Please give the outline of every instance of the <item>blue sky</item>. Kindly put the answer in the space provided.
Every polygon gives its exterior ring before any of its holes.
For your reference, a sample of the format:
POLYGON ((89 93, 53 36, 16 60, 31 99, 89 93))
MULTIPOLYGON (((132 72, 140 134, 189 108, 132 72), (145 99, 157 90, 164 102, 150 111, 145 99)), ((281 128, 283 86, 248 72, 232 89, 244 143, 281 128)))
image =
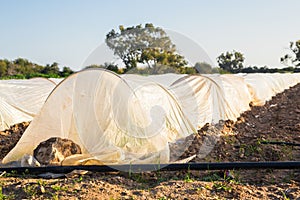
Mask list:
POLYGON ((294 41, 300 39, 299 13, 300 1, 294 0, 281 1, 277 0, 252 0, 244 1, 230 0, 222 1, 213 0, 209 1, 195 0, 180 1, 176 0, 154 0, 150 1, 124 0, 105 1, 97 0, 46 0, 42 1, 34 0, 12 0, 8 1, 0 0, 0 22, 1 26, 0 37, 0 58, 14 59, 20 57, 42 64, 57 62, 62 66, 68 66, 75 70, 81 69, 86 59, 93 50, 103 43, 106 33, 113 28, 117 29, 120 24, 130 26, 150 22, 157 26, 178 32, 197 42, 206 52, 216 65, 216 57, 223 52, 235 49, 244 53, 246 65, 251 65, 280 67, 279 59, 287 50, 290 41, 294 41))

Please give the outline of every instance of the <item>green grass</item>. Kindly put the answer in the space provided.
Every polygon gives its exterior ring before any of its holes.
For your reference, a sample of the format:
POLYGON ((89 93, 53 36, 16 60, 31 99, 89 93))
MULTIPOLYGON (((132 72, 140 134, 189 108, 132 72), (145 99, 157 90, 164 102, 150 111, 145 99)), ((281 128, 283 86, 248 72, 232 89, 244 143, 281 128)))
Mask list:
POLYGON ((7 196, 3 194, 2 187, 0 187, 0 200, 6 200, 7 198, 7 196))
POLYGON ((213 188, 215 188, 217 190, 230 191, 228 192, 232 191, 232 188, 228 182, 214 182, 213 184, 213 188))

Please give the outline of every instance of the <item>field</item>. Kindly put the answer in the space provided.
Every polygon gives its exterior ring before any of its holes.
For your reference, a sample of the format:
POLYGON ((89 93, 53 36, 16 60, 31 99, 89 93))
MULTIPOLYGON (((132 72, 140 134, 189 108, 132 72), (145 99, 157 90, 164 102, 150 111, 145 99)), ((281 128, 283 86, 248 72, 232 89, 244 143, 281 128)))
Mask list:
MULTIPOLYGON (((188 171, 166 172, 161 171, 145 173, 89 173, 82 175, 69 176, 69 178, 43 179, 26 173, 18 174, 3 172, 0 178, 0 199, 129 199, 300 199, 300 169, 294 170, 279 170, 261 169, 259 170, 234 170, 229 172, 219 171, 188 171)), ((194 158, 194 162, 254 161, 300 161, 299 146, 264 144, 271 141, 296 143, 300 145, 300 83, 274 97, 263 106, 259 107, 252 107, 250 111, 243 113, 235 123, 231 121, 221 122, 221 137, 209 155, 204 158, 194 158)), ((23 123, 14 126, 9 130, 0 133, 0 139, 1 159, 6 155, 19 139, 29 123, 23 123)), ((193 154, 203 139, 202 135, 212 128, 209 125, 199 130, 199 136, 195 137, 191 147, 184 153, 185 157, 193 154)))

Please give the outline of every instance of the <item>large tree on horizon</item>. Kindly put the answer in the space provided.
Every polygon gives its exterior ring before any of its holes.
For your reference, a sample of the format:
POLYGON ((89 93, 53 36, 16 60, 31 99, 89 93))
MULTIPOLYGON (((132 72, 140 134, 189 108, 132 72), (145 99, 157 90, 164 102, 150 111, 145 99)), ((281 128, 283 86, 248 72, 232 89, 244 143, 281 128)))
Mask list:
POLYGON ((131 69, 136 68, 138 63, 148 64, 147 65, 149 68, 154 67, 159 64, 177 68, 184 66, 188 63, 184 59, 184 57, 176 53, 176 47, 163 29, 159 27, 154 27, 154 24, 149 23, 144 26, 140 25, 125 28, 125 27, 120 24, 119 29, 120 32, 116 32, 113 28, 106 36, 106 40, 105 41, 108 47, 122 60, 125 65, 127 71, 131 69))
POLYGON ((295 42, 290 42, 289 50, 293 53, 292 55, 288 54, 287 54, 280 58, 280 62, 285 65, 289 66, 289 64, 291 64, 295 66, 295 67, 299 67, 300 65, 300 40, 299 40, 295 42))
POLYGON ((243 54, 240 52, 233 50, 233 52, 229 52, 223 53, 219 56, 217 58, 218 65, 224 70, 228 71, 229 72, 235 72, 243 68, 243 63, 245 59, 243 54))

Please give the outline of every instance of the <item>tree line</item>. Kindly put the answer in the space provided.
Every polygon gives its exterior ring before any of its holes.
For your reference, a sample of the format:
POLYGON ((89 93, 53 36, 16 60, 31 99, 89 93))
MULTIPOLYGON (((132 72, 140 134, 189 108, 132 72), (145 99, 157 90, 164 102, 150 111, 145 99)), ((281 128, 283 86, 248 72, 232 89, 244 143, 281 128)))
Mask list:
MULTIPOLYGON (((300 50, 300 45, 299 46, 298 44, 297 51, 292 45, 290 51, 291 49, 292 54, 287 54, 280 58, 280 62, 286 66, 287 67, 281 68, 269 68, 266 66, 262 67, 252 66, 245 67, 244 62, 245 58, 243 54, 234 50, 231 52, 222 53, 221 55, 217 57, 217 61, 220 68, 220 72, 223 73, 273 73, 300 72, 300 68, 296 68, 299 66, 300 57, 300 53, 299 55, 297 55, 300 50)), ((300 44, 300 39, 298 42, 300 44)))
POLYGON ((104 63, 104 65, 93 65, 88 67, 98 67, 107 69, 121 74, 126 73, 152 74, 173 73, 195 74, 198 73, 202 74, 213 73, 271 73, 300 72, 299 65, 300 67, 300 40, 295 42, 290 42, 290 48, 291 54, 287 54, 280 58, 280 62, 287 66, 284 68, 274 68, 251 66, 245 67, 244 62, 245 58, 243 53, 234 50, 223 53, 216 58, 218 65, 217 67, 213 67, 207 63, 203 62, 199 62, 192 66, 188 66, 188 63, 183 56, 177 53, 176 47, 163 29, 152 24, 148 23, 143 26, 142 25, 132 26, 126 28, 121 24, 118 31, 112 29, 106 36, 105 41, 107 45, 113 52, 117 56, 122 60, 125 65, 125 68, 121 68, 113 63, 104 63), (143 66, 145 67, 140 67, 137 65, 143 66))
POLYGON ((66 77, 73 73, 74 73, 74 71, 68 67, 64 67, 61 71, 58 66, 58 63, 54 62, 55 63, 45 65, 45 66, 34 63, 31 62, 26 59, 22 58, 17 58, 16 60, 10 61, 6 59, 0 59, 0 78, 3 79, 26 79, 35 77, 56 78, 66 77))
MULTIPOLYGON (((147 74, 154 74, 175 73, 188 74, 233 73, 269 73, 300 72, 300 40, 295 42, 291 42, 289 47, 290 53, 285 55, 280 58, 280 62, 287 66, 284 68, 274 68, 251 66, 245 67, 244 62, 245 58, 243 53, 234 50, 223 53, 216 58, 218 66, 213 68, 210 64, 203 62, 198 62, 193 66, 189 66, 184 56, 180 55, 177 51, 176 46, 171 40, 165 31, 159 27, 155 27, 152 23, 148 23, 143 26, 139 25, 126 28, 121 24, 118 31, 113 29, 107 33, 105 41, 106 45, 112 50, 114 54, 121 59, 126 67, 120 67, 113 63, 104 63, 100 65, 91 65, 84 68, 102 68, 113 71, 120 74, 126 73, 147 74)), ((0 60, 0 79, 15 78, 26 78, 41 77, 52 78, 66 77, 75 72, 68 67, 64 67, 61 71, 56 62, 44 66, 30 62, 26 59, 18 58, 12 61, 5 59, 0 60)))

